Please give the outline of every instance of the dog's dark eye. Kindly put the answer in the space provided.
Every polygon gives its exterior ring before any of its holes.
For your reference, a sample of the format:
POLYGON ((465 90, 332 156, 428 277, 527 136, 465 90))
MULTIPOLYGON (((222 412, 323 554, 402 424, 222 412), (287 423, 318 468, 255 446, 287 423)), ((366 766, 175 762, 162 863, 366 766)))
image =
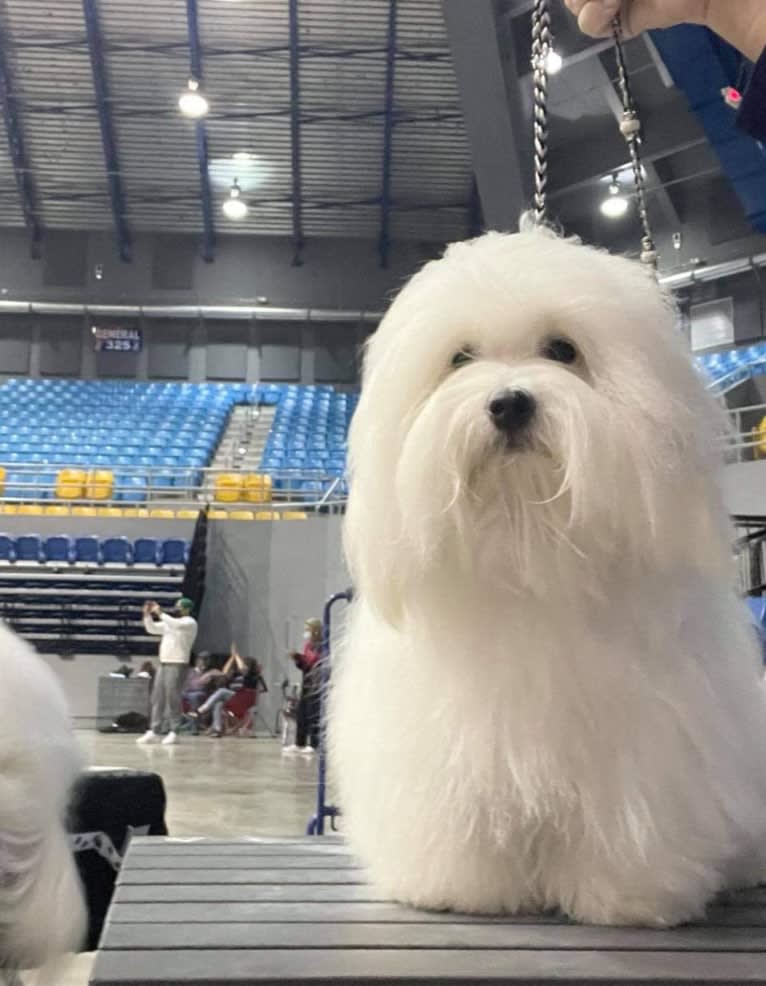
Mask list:
POLYGON ((578 359, 578 352, 573 343, 564 338, 553 338, 546 342, 543 347, 541 355, 545 358, 566 364, 572 364, 578 359))
POLYGON ((466 346, 452 356, 451 363, 452 368, 458 368, 472 362, 475 358, 475 354, 471 348, 466 346))

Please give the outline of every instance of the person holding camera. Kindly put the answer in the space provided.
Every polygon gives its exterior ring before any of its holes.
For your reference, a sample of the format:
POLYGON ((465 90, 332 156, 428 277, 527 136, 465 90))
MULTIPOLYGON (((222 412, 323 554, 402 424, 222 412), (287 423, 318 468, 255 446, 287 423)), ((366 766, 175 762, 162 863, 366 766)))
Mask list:
POLYGON ((198 627, 192 614, 194 606, 190 599, 182 596, 174 606, 173 615, 163 612, 158 603, 148 600, 143 607, 144 627, 148 633, 161 636, 159 651, 160 664, 152 690, 151 716, 150 729, 136 741, 140 744, 158 743, 165 723, 169 730, 162 740, 163 745, 175 745, 182 714, 182 692, 198 627))

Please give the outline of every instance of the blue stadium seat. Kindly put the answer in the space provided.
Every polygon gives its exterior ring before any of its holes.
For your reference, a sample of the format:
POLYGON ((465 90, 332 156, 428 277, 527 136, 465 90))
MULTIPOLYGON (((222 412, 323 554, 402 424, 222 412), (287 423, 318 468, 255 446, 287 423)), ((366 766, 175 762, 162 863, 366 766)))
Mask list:
POLYGON ((9 534, 0 534, 0 560, 10 562, 14 562, 16 558, 15 541, 9 534))
POLYGON ((145 537, 136 539, 133 545, 133 558, 134 564, 155 564, 159 565, 161 562, 160 545, 158 541, 154 538, 145 537))
POLYGON ((99 541, 97 537, 91 536, 80 536, 75 539, 75 553, 76 561, 82 563, 97 564, 101 564, 101 557, 99 541))
POLYGON ((43 547, 43 553, 46 561, 51 562, 58 562, 70 564, 75 562, 75 553, 73 541, 68 535, 56 535, 46 538, 43 547))
POLYGON ((17 536, 15 543, 16 561, 27 561, 44 562, 44 557, 42 547, 42 542, 40 536, 35 534, 17 536))
POLYGON ((101 559, 103 564, 116 564, 130 565, 133 561, 132 545, 125 536, 104 538, 101 542, 101 559))
POLYGON ((162 541, 160 548, 160 557, 162 565, 185 565, 188 559, 188 542, 179 538, 172 538, 162 541))

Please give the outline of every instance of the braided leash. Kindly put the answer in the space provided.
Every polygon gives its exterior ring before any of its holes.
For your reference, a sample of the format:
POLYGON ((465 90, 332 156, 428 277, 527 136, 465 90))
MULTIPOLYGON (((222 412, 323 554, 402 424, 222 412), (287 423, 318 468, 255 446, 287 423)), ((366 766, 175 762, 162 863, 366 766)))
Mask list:
POLYGON ((548 123, 548 72, 546 63, 552 44, 550 14, 547 0, 535 0, 532 15, 532 58, 534 97, 533 118, 534 160, 534 174, 535 188, 534 201, 536 222, 544 226, 547 222, 547 163, 549 128, 548 123))
MULTIPOLYGON (((552 49, 552 37, 549 0, 534 0, 532 15, 532 60, 534 97, 533 106, 534 174, 534 214, 537 224, 546 225, 548 221, 547 202, 547 165, 549 136, 547 59, 552 49)), ((623 110, 619 126, 627 142, 633 175, 638 212, 642 229, 640 261, 656 270, 658 257, 648 214, 644 176, 640 150, 641 140, 641 124, 632 93, 625 59, 621 21, 618 15, 612 23, 612 27, 618 73, 618 88, 623 110)))

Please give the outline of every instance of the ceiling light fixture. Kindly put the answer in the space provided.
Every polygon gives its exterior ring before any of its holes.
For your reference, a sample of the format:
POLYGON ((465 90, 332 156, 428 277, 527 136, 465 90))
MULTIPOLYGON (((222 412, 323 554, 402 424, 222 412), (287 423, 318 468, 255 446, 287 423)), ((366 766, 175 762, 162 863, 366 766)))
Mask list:
POLYGON ((184 91, 179 98, 178 103, 179 109, 184 116, 193 119, 198 119, 206 115, 209 110, 209 103, 200 88, 200 84, 197 80, 190 78, 184 91))
POLYGON ((254 160, 254 155, 250 152, 244 151, 240 151, 232 154, 232 160, 239 162, 247 163, 254 160))
POLYGON ((557 74, 563 66, 563 58, 552 46, 548 51, 545 58, 545 66, 548 74, 553 75, 557 74))
POLYGON ((623 217, 628 210, 629 204, 627 197, 622 194, 622 187, 615 175, 609 186, 609 193, 607 198, 602 201, 600 208, 603 215, 611 219, 615 219, 623 217))
POLYGON ((235 179, 230 189, 229 196, 223 203, 222 210, 226 217, 233 220, 238 220, 242 219, 247 215, 248 209, 246 202, 241 198, 241 190, 236 179, 235 179))

